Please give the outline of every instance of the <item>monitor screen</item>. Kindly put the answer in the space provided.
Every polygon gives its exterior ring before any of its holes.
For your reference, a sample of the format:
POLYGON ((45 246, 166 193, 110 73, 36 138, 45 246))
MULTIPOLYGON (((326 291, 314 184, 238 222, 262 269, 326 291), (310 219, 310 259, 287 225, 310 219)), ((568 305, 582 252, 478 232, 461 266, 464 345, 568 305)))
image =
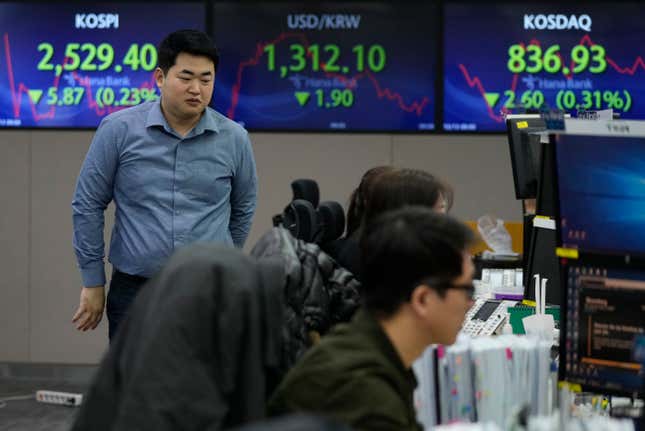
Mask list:
POLYGON ((636 337, 645 333, 645 271, 639 270, 577 263, 564 266, 566 299, 562 311, 560 354, 560 379, 582 385, 583 390, 630 395, 643 392, 643 367, 633 354, 636 337))
POLYGON ((554 137, 555 148, 560 229, 559 243, 564 247, 592 253, 629 254, 645 257, 645 137, 565 135, 561 134, 554 137))
POLYGON ((95 128, 104 116, 114 111, 159 97, 152 74, 157 64, 156 46, 165 35, 177 29, 190 28, 205 30, 204 6, 200 3, 183 2, 165 3, 98 3, 90 2, 10 3, 0 2, 0 33, 2 45, 0 52, 0 127, 59 128, 95 128))
POLYGON ((217 76, 213 107, 250 130, 261 131, 369 131, 414 132, 434 130, 435 95, 437 7, 431 2, 418 3, 392 2, 215 2, 213 16, 214 38, 220 50, 222 58, 217 76))
POLYGON ((518 199, 529 199, 537 197, 537 190, 538 180, 540 173, 540 137, 537 133, 546 129, 545 121, 540 118, 515 118, 511 119, 507 119, 507 131, 513 175, 516 197, 518 199))
POLYGON ((501 2, 496 4, 487 2, 446 2, 444 9, 444 99, 443 127, 448 131, 504 131, 503 112, 547 108, 575 112, 579 109, 596 110, 612 108, 623 118, 645 118, 645 64, 643 57, 645 34, 643 8, 641 2, 598 2, 579 4, 531 2, 501 2))

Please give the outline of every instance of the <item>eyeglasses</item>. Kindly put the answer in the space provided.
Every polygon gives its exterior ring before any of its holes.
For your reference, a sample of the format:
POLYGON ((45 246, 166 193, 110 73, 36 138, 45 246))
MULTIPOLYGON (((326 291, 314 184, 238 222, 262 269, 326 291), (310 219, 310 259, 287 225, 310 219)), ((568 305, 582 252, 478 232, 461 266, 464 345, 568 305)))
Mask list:
POLYGON ((445 280, 428 278, 423 280, 423 284, 427 284, 429 286, 438 290, 456 289, 464 291, 469 299, 473 301, 475 294, 475 287, 473 283, 456 284, 448 280, 445 280))

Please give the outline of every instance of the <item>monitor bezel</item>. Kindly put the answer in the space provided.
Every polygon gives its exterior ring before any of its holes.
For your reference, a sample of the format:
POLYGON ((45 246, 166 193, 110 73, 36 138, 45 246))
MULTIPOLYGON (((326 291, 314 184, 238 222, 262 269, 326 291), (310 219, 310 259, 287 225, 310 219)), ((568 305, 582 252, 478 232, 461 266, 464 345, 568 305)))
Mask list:
MULTIPOLYGON (((524 161, 525 154, 519 154, 522 146, 522 133, 535 133, 546 130, 546 124, 540 115, 510 115, 506 117, 507 139, 509 147, 515 194, 516 199, 520 200, 537 198, 537 191, 538 185, 536 185, 535 195, 531 195, 525 190, 520 190, 520 176, 526 176, 517 174, 526 167, 521 168, 518 164, 520 158, 524 161), (527 121, 527 127, 523 129, 518 129, 518 124, 523 121, 527 121)), ((540 172, 536 172, 536 180, 539 181, 540 172)), ((526 187, 526 184, 521 185, 526 187)))

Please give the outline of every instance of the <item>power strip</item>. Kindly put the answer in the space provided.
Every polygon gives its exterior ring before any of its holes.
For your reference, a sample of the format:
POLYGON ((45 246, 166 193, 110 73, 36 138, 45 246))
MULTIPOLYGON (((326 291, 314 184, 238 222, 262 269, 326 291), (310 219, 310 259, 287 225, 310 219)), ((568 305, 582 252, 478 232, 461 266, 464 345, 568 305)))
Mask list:
POLYGON ((80 406, 82 402, 83 396, 82 394, 71 393, 54 391, 46 390, 38 390, 36 393, 36 400, 39 402, 61 405, 70 406, 80 406))

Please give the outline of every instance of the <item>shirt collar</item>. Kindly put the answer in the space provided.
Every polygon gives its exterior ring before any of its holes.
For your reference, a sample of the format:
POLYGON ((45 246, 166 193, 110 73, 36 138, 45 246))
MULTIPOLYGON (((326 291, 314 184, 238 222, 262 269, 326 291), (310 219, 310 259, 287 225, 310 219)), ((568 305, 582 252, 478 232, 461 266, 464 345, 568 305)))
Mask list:
POLYGON ((146 128, 156 126, 162 126, 166 131, 170 131, 171 129, 166 120, 161 110, 160 99, 154 101, 152 107, 149 112, 146 121, 146 125, 145 123, 146 128))
MULTIPOLYGON (((145 126, 147 127, 161 126, 169 133, 173 133, 171 127, 166 120, 161 109, 161 98, 153 102, 154 104, 150 110, 147 117, 145 126)), ((214 116, 210 114, 208 106, 199 120, 199 121, 188 136, 195 136, 203 134, 207 130, 217 133, 220 131, 214 116)))
POLYGON ((215 116, 210 114, 209 109, 207 106, 199 121, 193 130, 193 135, 198 135, 202 134, 206 131, 211 131, 217 133, 219 132, 219 128, 215 119, 215 116))

